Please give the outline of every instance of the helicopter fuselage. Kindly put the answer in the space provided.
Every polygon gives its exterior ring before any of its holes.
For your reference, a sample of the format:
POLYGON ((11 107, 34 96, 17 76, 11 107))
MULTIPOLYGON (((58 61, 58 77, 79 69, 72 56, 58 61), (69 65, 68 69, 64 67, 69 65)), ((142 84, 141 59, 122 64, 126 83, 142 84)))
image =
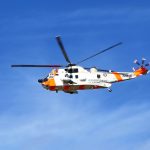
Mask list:
POLYGON ((83 67, 79 66, 72 66, 62 69, 53 69, 51 73, 44 79, 40 79, 39 81, 45 89, 58 92, 59 91, 63 91, 67 93, 77 93, 78 90, 95 89, 104 88, 108 88, 109 90, 112 84, 112 83, 119 82, 132 79, 135 78, 141 74, 142 74, 141 71, 144 71, 146 74, 146 70, 143 69, 143 70, 132 72, 117 72, 109 70, 99 70, 95 68, 85 69, 83 67))
POLYGON ((90 68, 84 68, 80 66, 76 65, 82 63, 96 56, 114 48, 122 44, 122 42, 120 42, 104 49, 80 61, 74 64, 72 62, 68 56, 65 49, 60 36, 56 36, 56 40, 65 59, 68 65, 64 68, 60 68, 65 66, 56 64, 52 65, 51 64, 45 65, 35 65, 31 64, 25 65, 27 64, 15 65, 10 65, 13 67, 38 67, 46 68, 44 67, 52 68, 56 68, 51 71, 47 77, 43 79, 39 79, 38 82, 42 84, 42 85, 45 89, 58 92, 59 91, 63 91, 70 94, 77 93, 78 90, 95 89, 103 88, 107 88, 109 92, 113 91, 110 88, 112 84, 113 83, 133 79, 141 75, 145 75, 145 74, 149 73, 148 69, 146 68, 150 66, 150 62, 145 64, 146 59, 142 57, 142 60, 141 65, 137 59, 133 62, 138 65, 138 69, 133 69, 133 72, 117 72, 109 70, 103 70, 95 68, 96 67, 90 68))

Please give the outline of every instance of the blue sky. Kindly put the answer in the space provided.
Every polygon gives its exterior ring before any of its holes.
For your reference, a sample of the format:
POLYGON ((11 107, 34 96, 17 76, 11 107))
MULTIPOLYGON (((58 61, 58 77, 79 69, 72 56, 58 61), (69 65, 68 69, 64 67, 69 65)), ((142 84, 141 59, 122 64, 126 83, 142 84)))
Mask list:
POLYGON ((149 41, 150 37, 150 3, 148 0, 142 1, 100 1, 96 0, 92 1, 54 1, 48 0, 42 1, 28 0, 24 1, 16 0, 13 1, 8 0, 1 1, 0 10, 0 79, 1 90, 0 95, 0 149, 7 150, 44 150, 50 150, 48 149, 58 150, 62 149, 67 150, 84 150, 98 149, 107 150, 150 150, 150 95, 149 90, 150 80, 149 75, 141 77, 135 80, 114 84, 112 88, 113 92, 110 93, 105 90, 82 91, 77 95, 70 95, 60 92, 58 94, 44 90, 37 82, 38 79, 44 77, 49 73, 50 69, 31 68, 23 69, 15 69, 9 68, 11 64, 29 63, 30 64, 65 64, 65 61, 55 40, 55 35, 61 35, 71 61, 76 62, 100 50, 120 41, 125 44, 82 64, 87 67, 94 66, 105 69, 111 69, 119 71, 130 71, 134 65, 132 61, 136 58, 140 59, 143 57, 150 61, 149 41))

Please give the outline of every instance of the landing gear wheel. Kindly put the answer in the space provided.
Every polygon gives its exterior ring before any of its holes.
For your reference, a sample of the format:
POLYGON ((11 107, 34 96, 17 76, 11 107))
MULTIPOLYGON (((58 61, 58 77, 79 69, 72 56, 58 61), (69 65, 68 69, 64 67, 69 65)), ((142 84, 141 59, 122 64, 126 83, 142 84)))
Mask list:
POLYGON ((108 88, 106 89, 110 92, 112 92, 112 89, 108 88))

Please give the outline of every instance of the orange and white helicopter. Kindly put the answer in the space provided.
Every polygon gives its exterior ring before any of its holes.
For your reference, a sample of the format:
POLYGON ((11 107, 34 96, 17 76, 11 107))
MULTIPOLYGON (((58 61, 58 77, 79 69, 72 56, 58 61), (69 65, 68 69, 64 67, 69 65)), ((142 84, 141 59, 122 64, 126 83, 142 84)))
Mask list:
POLYGON ((105 52, 113 48, 122 44, 121 42, 111 46, 87 58, 73 65, 69 58, 64 47, 60 36, 57 36, 56 39, 65 59, 68 64, 67 66, 59 65, 12 65, 12 67, 49 67, 53 68, 52 70, 47 77, 43 79, 39 79, 38 81, 45 89, 58 92, 59 91, 63 91, 71 94, 78 93, 78 90, 97 89, 103 88, 107 88, 109 92, 113 91, 111 89, 112 83, 124 81, 136 78, 137 77, 142 75, 146 75, 150 71, 146 68, 150 65, 150 63, 145 64, 145 58, 142 58, 142 63, 140 64, 137 59, 133 62, 139 66, 136 70, 133 67, 133 72, 118 72, 110 70, 103 70, 95 68, 96 67, 90 68, 82 68, 84 67, 77 65, 85 61, 105 52))

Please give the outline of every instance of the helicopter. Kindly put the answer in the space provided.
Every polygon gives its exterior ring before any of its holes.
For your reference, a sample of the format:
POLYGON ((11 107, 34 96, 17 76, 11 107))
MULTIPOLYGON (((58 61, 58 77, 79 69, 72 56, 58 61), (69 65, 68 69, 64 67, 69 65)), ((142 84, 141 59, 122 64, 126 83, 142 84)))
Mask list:
POLYGON ((150 72, 147 67, 149 67, 150 63, 145 63, 146 59, 142 57, 142 61, 140 64, 137 59, 133 62, 139 66, 136 70, 134 67, 132 72, 118 72, 110 70, 104 70, 94 67, 89 68, 85 68, 80 65, 79 64, 88 60, 111 49, 123 44, 120 42, 100 51, 99 52, 76 63, 76 64, 72 63, 70 59, 67 54, 60 36, 56 36, 56 40, 65 59, 67 63, 67 65, 26 65, 11 65, 11 67, 45 67, 52 68, 51 72, 50 72, 46 78, 40 79, 38 81, 43 87, 44 88, 51 91, 55 91, 57 93, 60 91, 71 94, 77 94, 79 90, 83 90, 102 89, 106 89, 110 92, 112 92, 111 86, 114 83, 125 81, 139 77, 139 76, 148 74, 150 72))

